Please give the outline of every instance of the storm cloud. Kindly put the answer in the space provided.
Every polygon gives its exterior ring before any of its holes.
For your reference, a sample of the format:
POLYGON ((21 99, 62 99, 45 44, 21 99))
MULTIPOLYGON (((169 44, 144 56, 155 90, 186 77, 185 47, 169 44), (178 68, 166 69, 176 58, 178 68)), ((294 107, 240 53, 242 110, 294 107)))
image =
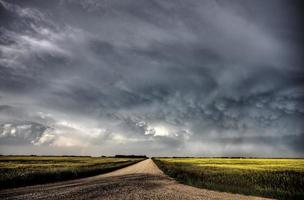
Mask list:
POLYGON ((260 1, 238 0, 175 1, 171 0, 102 0, 58 0, 50 1, 28 0, 0 0, 0 154, 73 154, 88 155, 139 154, 170 156, 291 156, 296 157, 304 155, 304 78, 301 16, 302 6, 298 0, 290 2, 278 0, 260 1))

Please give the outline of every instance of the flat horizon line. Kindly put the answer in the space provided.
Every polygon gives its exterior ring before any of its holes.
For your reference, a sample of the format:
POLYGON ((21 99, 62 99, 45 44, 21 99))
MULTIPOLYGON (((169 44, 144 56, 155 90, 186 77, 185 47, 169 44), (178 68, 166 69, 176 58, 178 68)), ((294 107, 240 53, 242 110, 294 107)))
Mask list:
MULTIPOLYGON (((145 156, 148 158, 240 158, 255 159, 253 158, 260 159, 304 159, 304 157, 268 157, 250 156, 155 156, 137 155, 126 155, 122 154, 122 156, 128 157, 127 156, 133 157, 131 156, 140 156, 144 157, 145 156)), ((7 154, 5 155, 1 154, 0 157, 17 156, 23 157, 29 156, 36 157, 34 156, 41 157, 94 157, 110 157, 115 158, 115 157, 115 155, 107 155, 109 156, 103 155, 98 156, 86 155, 59 155, 35 154, 7 154)), ((118 157, 116 157, 116 158, 120 158, 118 157)))

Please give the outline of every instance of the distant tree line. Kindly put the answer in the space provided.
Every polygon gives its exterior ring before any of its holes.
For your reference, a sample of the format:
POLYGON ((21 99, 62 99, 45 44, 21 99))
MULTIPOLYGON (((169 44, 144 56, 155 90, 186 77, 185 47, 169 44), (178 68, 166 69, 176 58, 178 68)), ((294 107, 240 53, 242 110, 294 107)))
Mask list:
POLYGON ((147 156, 145 155, 115 155, 116 158, 147 158, 147 156))

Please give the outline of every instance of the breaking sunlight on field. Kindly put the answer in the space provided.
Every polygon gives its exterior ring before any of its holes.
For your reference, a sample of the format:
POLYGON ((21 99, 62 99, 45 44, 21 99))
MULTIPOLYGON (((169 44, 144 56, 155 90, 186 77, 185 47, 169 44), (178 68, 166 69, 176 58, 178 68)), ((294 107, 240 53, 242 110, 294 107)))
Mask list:
POLYGON ((143 160, 139 158, 125 158, 103 157, 69 156, 0 156, 0 188, 5 188, 29 185, 44 183, 77 178, 95 175, 115 170, 143 160))
POLYGON ((246 158, 154 158, 155 162, 165 173, 183 183, 209 189, 237 193, 248 194, 283 199, 304 199, 304 159, 268 159, 246 158))

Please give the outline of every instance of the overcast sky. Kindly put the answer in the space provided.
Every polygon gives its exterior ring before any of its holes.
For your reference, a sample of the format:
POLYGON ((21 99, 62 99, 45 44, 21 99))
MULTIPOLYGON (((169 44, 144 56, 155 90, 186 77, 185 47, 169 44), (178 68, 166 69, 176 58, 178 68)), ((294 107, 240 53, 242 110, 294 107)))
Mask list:
POLYGON ((67 154, 90 155, 139 154, 166 156, 304 156, 304 100, 303 31, 301 27, 301 1, 273 0, 261 1, 241 0, 53 0, 0 0, 0 154, 67 154))

